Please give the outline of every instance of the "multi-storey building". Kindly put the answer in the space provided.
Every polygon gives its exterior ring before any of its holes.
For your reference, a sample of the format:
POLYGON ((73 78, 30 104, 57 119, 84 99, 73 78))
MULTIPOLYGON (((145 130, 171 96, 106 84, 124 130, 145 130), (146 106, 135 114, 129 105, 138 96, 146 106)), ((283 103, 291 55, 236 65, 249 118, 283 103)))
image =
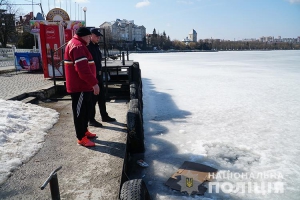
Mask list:
POLYGON ((188 44, 191 42, 197 42, 197 32, 193 29, 189 32, 188 37, 185 38, 181 41, 183 42, 187 45, 188 44))
POLYGON ((0 9, 0 26, 2 33, 4 30, 5 29, 10 31, 11 30, 15 30, 15 14, 7 13, 6 14, 6 10, 0 9))
POLYGON ((30 20, 33 19, 33 12, 31 12, 26 15, 22 17, 23 16, 20 16, 20 20, 16 22, 16 30, 18 33, 29 32, 30 32, 30 20))
POLYGON ((262 36, 264 37, 261 37, 259 41, 262 42, 273 42, 274 41, 274 37, 270 36, 266 37, 262 36))
POLYGON ((130 42, 134 41, 138 42, 142 42, 143 40, 146 36, 146 29, 143 25, 141 26, 135 25, 133 20, 129 20, 123 19, 124 20, 116 19, 116 21, 108 22, 104 22, 104 23, 100 25, 100 28, 108 29, 110 30, 112 39, 116 41, 121 41, 119 40, 130 42))
POLYGON ((16 29, 15 22, 15 14, 7 13, 7 10, 0 9, 0 38, 1 46, 6 47, 6 45, 7 43, 12 41, 15 40, 14 34, 16 29))
POLYGON ((189 34, 189 35, 188 39, 193 42, 197 42, 197 32, 193 29, 192 29, 189 34))

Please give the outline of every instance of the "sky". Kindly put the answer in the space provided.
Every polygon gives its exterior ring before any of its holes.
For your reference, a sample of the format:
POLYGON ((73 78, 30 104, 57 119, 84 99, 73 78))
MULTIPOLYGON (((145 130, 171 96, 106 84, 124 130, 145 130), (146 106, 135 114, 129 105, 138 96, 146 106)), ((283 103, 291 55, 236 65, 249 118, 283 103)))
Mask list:
MULTIPOLYGON (((133 20, 136 25, 143 25, 146 29, 146 33, 152 33, 155 27, 157 33, 161 34, 164 32, 173 40, 181 40, 187 37, 190 32, 194 29, 197 33, 197 40, 211 38, 215 39, 236 40, 255 38, 257 39, 263 36, 270 36, 286 38, 297 38, 300 34, 300 28, 299 24, 300 14, 300 0, 132 0, 128 1, 116 0, 111 0, 107 1, 101 0, 47 0, 10 0, 15 3, 32 4, 30 2, 41 3, 45 14, 54 7, 59 7, 67 11, 73 20, 78 19, 84 20, 83 6, 87 8, 86 15, 87 26, 92 27, 98 27, 105 21, 111 22, 117 19, 122 19, 133 20)), ((27 14, 32 10, 32 5, 23 5, 21 9, 22 13, 27 14)), ((41 12, 39 6, 33 6, 34 13, 41 12)))
MULTIPOLYGON (((143 113, 145 137, 145 150, 144 160, 150 165, 135 176, 144 180, 150 193, 154 195, 153 199, 163 200, 172 199, 176 200, 189 199, 194 199, 168 188, 165 183, 171 175, 177 171, 184 161, 194 162, 207 165, 217 169, 220 176, 215 178, 212 182, 221 184, 230 183, 237 187, 239 183, 246 183, 250 185, 265 183, 283 183, 283 193, 274 193, 274 186, 270 187, 271 192, 266 194, 256 193, 252 190, 244 194, 240 192, 228 194, 224 192, 216 193, 216 190, 195 198, 205 200, 228 197, 228 199, 258 200, 275 199, 288 200, 299 199, 300 169, 299 150, 300 110, 300 51, 241 51, 229 52, 168 53, 154 54, 130 54, 130 58, 138 62, 142 71, 143 91, 143 113), (231 172, 234 178, 228 178, 231 172)), ((0 99, 0 184, 7 179, 16 168, 29 160, 43 145, 47 132, 57 121, 60 115, 55 110, 21 102, 0 99)))
MULTIPOLYGON (((206 192, 205 196, 198 196, 194 199, 221 199, 266 200, 270 199, 293 200, 299 199, 300 194, 299 187, 300 181, 299 138, 300 122, 300 51, 293 51, 239 52, 176 53, 152 54, 130 54, 130 59, 138 61, 142 72, 143 89, 145 145, 146 149, 144 159, 149 165, 133 178, 143 178, 150 192, 155 200, 179 199, 193 199, 169 189, 165 184, 169 177, 177 171, 184 161, 194 162, 207 165, 217 169, 220 176, 213 180, 214 183, 233 185, 240 189, 237 193, 226 193, 222 189, 218 195, 214 189, 212 193, 206 192), (275 193, 274 186, 279 183, 283 184, 283 193, 275 193), (248 183, 244 195, 241 188, 241 183, 248 183), (265 186, 265 194, 258 192, 265 186), (256 183, 258 187, 257 192, 253 191, 256 183), (268 188, 267 183, 273 184, 268 188)), ((182 187, 185 181, 179 183, 182 187)))

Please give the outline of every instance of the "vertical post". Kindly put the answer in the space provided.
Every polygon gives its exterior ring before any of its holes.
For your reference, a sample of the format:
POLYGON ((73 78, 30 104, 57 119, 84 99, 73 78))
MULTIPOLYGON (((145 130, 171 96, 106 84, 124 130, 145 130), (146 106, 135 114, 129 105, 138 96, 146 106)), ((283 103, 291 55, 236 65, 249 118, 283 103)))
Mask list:
POLYGON ((86 15, 87 7, 83 7, 84 15, 85 26, 87 26, 86 21, 86 15))
POLYGON ((50 189, 52 200, 60 200, 60 196, 59 189, 57 173, 62 167, 61 165, 60 167, 54 170, 50 175, 46 181, 45 181, 41 187, 41 190, 44 190, 48 183, 50 183, 50 189))
POLYGON ((122 61, 123 67, 125 64, 125 59, 124 52, 122 52, 122 61))
MULTIPOLYGON (((71 6, 72 1, 70 0, 70 19, 72 19, 71 15, 72 11, 71 13, 72 8, 71 10, 72 7, 71 6)), ((48 6, 49 8, 49 5, 48 6)))
POLYGON ((33 0, 32 1, 32 20, 34 20, 34 11, 33 0))
POLYGON ((52 177, 52 178, 49 183, 50 184, 50 188, 52 200, 60 200, 60 195, 58 181, 57 174, 55 173, 52 177))
MULTIPOLYGON (((103 33, 104 47, 104 61, 105 67, 104 65, 105 73, 104 71, 105 75, 105 99, 107 98, 108 88, 108 82, 107 67, 107 59, 106 44, 106 38, 105 29, 103 29, 103 33)), ((101 74, 102 76, 104 75, 102 74, 101 74)))
MULTIPOLYGON (((62 60, 63 70, 63 79, 66 80, 65 77, 65 70, 64 63, 64 59, 62 60)), ((62 58, 64 58, 64 54, 65 48, 61 48, 62 58)))
POLYGON ((129 61, 129 51, 127 49, 127 61, 129 61))
POLYGON ((55 94, 57 92, 56 89, 56 78, 55 73, 54 58, 54 52, 51 48, 50 53, 51 51, 51 60, 52 66, 53 78, 55 90, 55 94))
POLYGON ((12 47, 13 51, 14 60, 14 64, 16 71, 16 75, 17 73, 17 65, 16 64, 17 60, 15 55, 16 49, 16 47, 14 46, 12 47))

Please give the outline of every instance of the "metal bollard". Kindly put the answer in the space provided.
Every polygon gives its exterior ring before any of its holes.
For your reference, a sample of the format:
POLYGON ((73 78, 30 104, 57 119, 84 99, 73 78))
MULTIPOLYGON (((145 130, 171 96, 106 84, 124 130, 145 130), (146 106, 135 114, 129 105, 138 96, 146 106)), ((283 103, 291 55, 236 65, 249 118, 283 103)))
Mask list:
POLYGON ((50 185, 50 189, 52 200, 60 200, 60 195, 58 181, 57 173, 62 167, 61 165, 60 167, 54 170, 47 179, 41 187, 41 190, 45 189, 45 188, 49 182, 50 185))
POLYGON ((125 59, 124 52, 122 52, 122 61, 123 67, 125 64, 125 59))

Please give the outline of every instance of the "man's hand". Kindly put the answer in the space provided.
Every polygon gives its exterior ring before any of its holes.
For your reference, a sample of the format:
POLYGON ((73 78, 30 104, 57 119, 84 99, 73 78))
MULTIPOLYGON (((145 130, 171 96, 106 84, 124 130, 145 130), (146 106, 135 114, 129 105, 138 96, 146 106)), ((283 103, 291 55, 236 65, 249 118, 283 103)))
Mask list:
POLYGON ((98 95, 100 91, 99 85, 97 84, 93 86, 94 94, 94 95, 98 95))

